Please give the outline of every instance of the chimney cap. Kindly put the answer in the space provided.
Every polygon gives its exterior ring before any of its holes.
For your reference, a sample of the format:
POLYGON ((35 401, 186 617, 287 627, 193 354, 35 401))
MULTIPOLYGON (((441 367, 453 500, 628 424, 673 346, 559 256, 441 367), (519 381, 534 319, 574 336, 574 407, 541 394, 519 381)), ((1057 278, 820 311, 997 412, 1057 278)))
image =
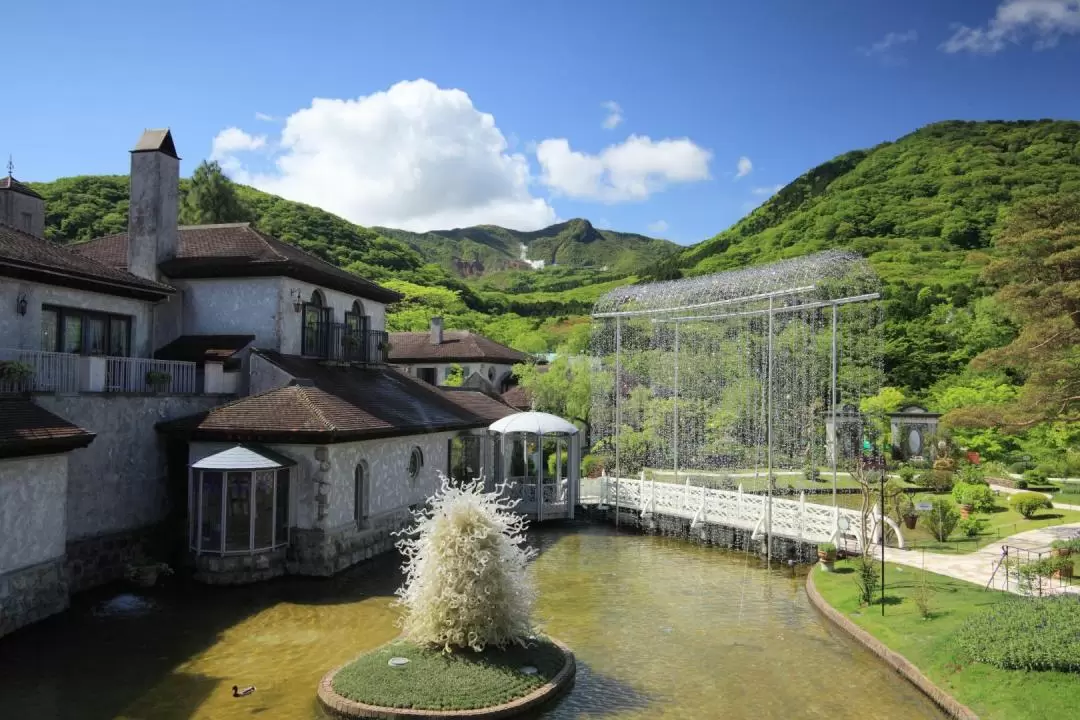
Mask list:
POLYGON ((136 145, 131 151, 132 153, 147 152, 160 152, 176 159, 180 159, 177 153, 170 129, 146 129, 141 136, 136 145))

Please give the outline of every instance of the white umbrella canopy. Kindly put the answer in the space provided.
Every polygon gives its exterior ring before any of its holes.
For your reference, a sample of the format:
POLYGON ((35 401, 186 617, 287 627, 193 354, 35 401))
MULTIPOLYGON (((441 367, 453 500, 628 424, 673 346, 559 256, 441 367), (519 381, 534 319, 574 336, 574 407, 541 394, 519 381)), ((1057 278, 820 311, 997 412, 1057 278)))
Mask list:
POLYGON ((492 431, 504 435, 510 433, 530 433, 540 435, 575 435, 579 433, 578 428, 567 420, 551 414, 539 412, 521 412, 507 416, 496 421, 488 427, 492 431))

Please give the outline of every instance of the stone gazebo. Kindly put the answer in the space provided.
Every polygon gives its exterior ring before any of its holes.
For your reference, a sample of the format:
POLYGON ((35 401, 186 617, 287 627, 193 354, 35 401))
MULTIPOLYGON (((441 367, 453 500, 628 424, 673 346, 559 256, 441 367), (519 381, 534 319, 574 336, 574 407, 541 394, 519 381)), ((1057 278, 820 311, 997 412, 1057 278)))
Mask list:
POLYGON ((507 495, 520 501, 515 510, 535 521, 558 519, 572 519, 579 492, 581 453, 579 428, 566 420, 543 412, 521 412, 499 419, 489 427, 490 431, 501 438, 500 442, 502 471, 498 476, 505 479, 507 495), (548 456, 554 456, 555 471, 554 476, 547 469, 548 456))
POLYGON ((917 406, 908 406, 897 412, 889 414, 892 443, 892 450, 894 457, 904 460, 923 457, 928 454, 932 457, 934 451, 930 441, 937 432, 940 413, 929 413, 925 408, 917 406))

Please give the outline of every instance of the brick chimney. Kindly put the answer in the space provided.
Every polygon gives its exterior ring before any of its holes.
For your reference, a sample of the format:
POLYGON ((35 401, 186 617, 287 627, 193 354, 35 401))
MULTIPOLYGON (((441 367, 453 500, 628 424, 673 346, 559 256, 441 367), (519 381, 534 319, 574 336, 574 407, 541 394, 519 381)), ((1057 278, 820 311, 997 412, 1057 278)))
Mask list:
POLYGON ((178 204, 179 160, 170 130, 145 130, 131 154, 130 197, 127 262, 129 272, 142 278, 158 280, 158 264, 176 256, 178 241, 178 204))
POLYGON ((443 341, 443 321, 442 317, 434 317, 431 319, 430 330, 430 336, 431 344, 436 345, 440 345, 443 341))

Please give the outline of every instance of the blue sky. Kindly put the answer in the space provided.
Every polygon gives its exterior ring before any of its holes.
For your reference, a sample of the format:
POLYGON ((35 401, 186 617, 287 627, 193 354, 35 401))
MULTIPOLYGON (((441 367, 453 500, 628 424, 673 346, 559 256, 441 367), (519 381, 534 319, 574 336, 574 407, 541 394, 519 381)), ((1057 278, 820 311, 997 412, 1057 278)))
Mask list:
POLYGON ((188 176, 198 162, 213 155, 238 180, 334 211, 358 222, 420 229, 488 222, 527 228, 582 215, 599 225, 695 243, 729 226, 778 186, 839 153, 896 138, 930 122, 946 119, 1080 118, 1080 4, 1075 0, 1030 0, 861 2, 838 0, 755 2, 340 2, 54 2, 42 0, 5 7, 7 67, 0 104, 0 153, 13 154, 19 179, 44 180, 75 174, 126 173, 129 150, 144 127, 171 126, 188 176))

